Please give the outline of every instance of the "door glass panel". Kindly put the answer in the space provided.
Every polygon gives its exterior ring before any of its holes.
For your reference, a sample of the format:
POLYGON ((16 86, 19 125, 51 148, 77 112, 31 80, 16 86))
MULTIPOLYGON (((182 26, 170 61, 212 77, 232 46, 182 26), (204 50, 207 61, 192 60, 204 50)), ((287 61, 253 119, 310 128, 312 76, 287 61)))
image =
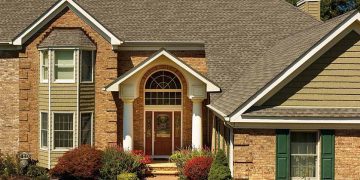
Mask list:
POLYGON ((174 111, 174 140, 175 150, 177 150, 181 149, 181 113, 180 111, 176 111, 175 113, 174 111))
POLYGON ((159 114, 156 118, 156 137, 163 137, 161 138, 167 137, 171 137, 171 118, 167 115, 169 114, 159 114))

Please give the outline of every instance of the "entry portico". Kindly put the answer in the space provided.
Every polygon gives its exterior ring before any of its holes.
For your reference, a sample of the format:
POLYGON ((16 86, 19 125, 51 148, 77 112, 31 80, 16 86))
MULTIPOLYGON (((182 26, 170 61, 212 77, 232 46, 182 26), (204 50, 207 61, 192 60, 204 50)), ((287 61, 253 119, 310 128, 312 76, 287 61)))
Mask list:
POLYGON ((202 129, 203 125, 202 112, 204 107, 203 100, 207 98, 207 92, 219 92, 220 88, 201 74, 163 48, 153 55, 121 76, 106 87, 105 91, 118 91, 120 98, 123 102, 123 149, 128 150, 143 148, 146 154, 156 157, 169 156, 173 151, 183 147, 202 148, 203 144, 203 134, 202 129))

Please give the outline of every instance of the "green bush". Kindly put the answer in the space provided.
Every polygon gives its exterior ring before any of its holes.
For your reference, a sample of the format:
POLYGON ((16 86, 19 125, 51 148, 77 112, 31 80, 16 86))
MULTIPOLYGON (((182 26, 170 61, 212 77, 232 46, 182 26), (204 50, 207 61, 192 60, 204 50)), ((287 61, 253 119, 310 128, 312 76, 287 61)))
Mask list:
POLYGON ((117 176, 117 180, 138 180, 138 178, 136 174, 134 173, 123 173, 117 176))
POLYGON ((214 160, 210 169, 210 171, 208 179, 211 180, 230 180, 231 178, 231 174, 230 170, 228 166, 228 160, 223 150, 219 150, 216 155, 215 160, 214 160))
POLYGON ((102 158, 102 166, 100 170, 100 175, 102 179, 116 179, 118 174, 127 173, 134 173, 139 177, 141 177, 145 175, 146 165, 142 161, 144 157, 140 155, 134 154, 130 152, 124 152, 121 148, 113 147, 108 147, 104 152, 102 158))
POLYGON ((44 179, 44 177, 48 177, 46 178, 49 179, 48 174, 48 172, 46 168, 40 167, 36 165, 29 165, 27 169, 26 176, 38 179, 44 179))
POLYGON ((170 157, 170 161, 175 163, 179 172, 179 175, 180 179, 186 179, 186 177, 184 173, 184 167, 187 161, 195 157, 213 157, 213 155, 211 151, 207 150, 199 150, 195 149, 193 150, 189 148, 187 149, 185 149, 177 151, 173 154, 170 157))
POLYGON ((14 156, 8 155, 1 155, 0 153, 0 177, 5 178, 10 178, 8 177, 19 175, 20 169, 19 161, 18 160, 14 154, 14 156))

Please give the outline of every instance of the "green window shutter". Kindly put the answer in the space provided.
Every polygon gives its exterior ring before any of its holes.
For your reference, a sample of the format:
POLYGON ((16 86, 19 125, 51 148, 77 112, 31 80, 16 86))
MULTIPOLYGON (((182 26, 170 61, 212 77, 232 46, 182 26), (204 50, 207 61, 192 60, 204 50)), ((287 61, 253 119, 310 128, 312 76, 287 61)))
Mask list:
POLYGON ((280 130, 276 130, 276 179, 279 180, 287 180, 289 179, 290 169, 289 170, 290 164, 290 137, 289 130, 286 130, 282 129, 280 130))
POLYGON ((321 133, 321 179, 324 180, 334 180, 335 152, 335 139, 334 130, 322 130, 321 133))

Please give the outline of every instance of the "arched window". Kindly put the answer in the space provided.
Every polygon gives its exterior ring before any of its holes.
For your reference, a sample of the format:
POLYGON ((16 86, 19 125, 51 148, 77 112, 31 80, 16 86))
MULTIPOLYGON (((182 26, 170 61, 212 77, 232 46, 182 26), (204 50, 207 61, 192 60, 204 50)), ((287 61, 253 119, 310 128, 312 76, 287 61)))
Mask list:
POLYGON ((163 70, 154 73, 149 77, 145 85, 145 105, 181 105, 182 95, 182 87, 180 81, 176 75, 169 71, 163 70))

